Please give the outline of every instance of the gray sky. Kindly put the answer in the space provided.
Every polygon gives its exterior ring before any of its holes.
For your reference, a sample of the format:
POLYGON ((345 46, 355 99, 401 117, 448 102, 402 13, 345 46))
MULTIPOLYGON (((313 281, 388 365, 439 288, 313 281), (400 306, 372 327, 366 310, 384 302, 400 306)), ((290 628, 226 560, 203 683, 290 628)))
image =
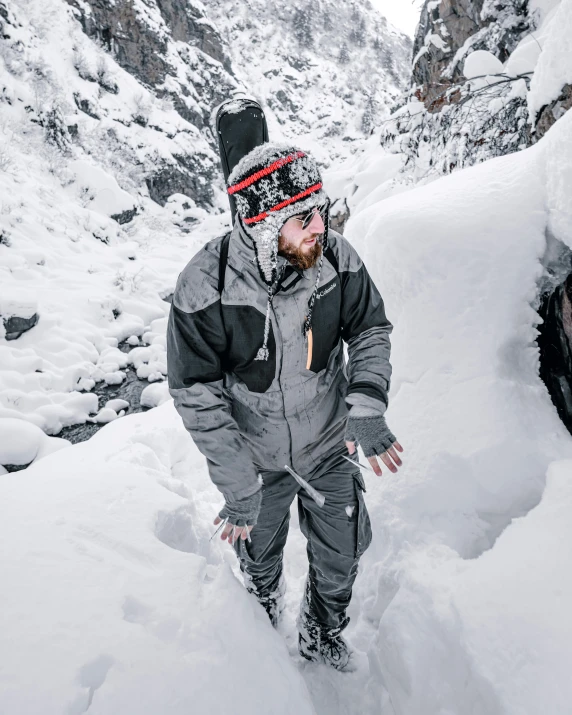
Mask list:
POLYGON ((422 4, 421 0, 370 0, 374 6, 385 16, 390 23, 407 34, 412 38, 418 21, 422 4))

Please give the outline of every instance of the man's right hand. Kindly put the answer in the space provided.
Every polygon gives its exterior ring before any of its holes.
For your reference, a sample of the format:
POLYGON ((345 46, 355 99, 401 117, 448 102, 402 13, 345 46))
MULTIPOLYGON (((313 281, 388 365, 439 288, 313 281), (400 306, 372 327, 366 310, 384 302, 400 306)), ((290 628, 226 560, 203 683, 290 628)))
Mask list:
MULTIPOLYGON (((247 526, 243 527, 234 525, 228 521, 223 529, 221 535, 221 539, 225 541, 228 537, 228 543, 232 545, 242 538, 242 540, 246 540, 250 538, 250 533, 255 526, 247 526)), ((217 516, 214 521, 214 525, 218 525, 224 520, 217 516)))
POLYGON ((262 499, 262 489, 260 488, 257 492, 240 500, 230 502, 226 502, 225 506, 214 521, 215 526, 219 524, 224 520, 228 520, 225 525, 221 534, 221 538, 228 541, 232 546, 240 538, 246 540, 250 538, 250 533, 256 524, 260 510, 262 499))

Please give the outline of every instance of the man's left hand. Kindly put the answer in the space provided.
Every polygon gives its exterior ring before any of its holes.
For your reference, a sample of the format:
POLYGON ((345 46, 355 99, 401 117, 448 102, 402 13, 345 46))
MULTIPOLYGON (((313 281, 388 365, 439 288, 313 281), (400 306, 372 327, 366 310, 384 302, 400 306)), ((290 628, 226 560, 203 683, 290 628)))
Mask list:
POLYGON ((404 452, 403 448, 389 429, 383 416, 375 416, 353 417, 350 412, 348 419, 346 431, 346 445, 350 454, 354 454, 356 450, 356 443, 361 445, 365 455, 376 475, 381 476, 382 470, 378 460, 378 456, 392 473, 396 473, 402 464, 398 452, 404 452))

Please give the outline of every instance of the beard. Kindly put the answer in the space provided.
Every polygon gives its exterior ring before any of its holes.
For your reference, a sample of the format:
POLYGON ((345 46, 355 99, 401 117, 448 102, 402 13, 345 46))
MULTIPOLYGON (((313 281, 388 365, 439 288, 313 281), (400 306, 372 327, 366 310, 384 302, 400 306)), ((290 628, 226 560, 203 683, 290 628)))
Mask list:
POLYGON ((321 234, 316 237, 316 242, 309 250, 305 251, 290 244, 286 244, 279 248, 278 254, 288 260, 291 265, 300 269, 305 270, 312 268, 318 261, 322 253, 321 234))

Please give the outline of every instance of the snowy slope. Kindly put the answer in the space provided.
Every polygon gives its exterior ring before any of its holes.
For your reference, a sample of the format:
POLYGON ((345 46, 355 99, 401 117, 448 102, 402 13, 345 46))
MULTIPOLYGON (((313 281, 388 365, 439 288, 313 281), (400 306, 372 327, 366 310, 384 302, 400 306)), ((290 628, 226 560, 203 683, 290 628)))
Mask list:
MULTIPOLYGON (((167 105, 159 103, 155 97, 84 35, 67 4, 54 0, 47 10, 43 2, 31 0, 10 10, 0 43, 2 72, 0 108, 0 417, 23 418, 56 435, 63 427, 93 419, 106 422, 113 417, 92 391, 95 384, 121 384, 130 365, 142 379, 162 380, 166 370, 164 334, 169 305, 162 300, 172 292, 179 270, 203 242, 223 230, 225 214, 207 213, 190 198, 175 193, 164 209, 150 199, 145 174, 167 164, 176 170, 178 158, 186 153, 218 160, 197 129, 167 105), (37 325, 16 340, 6 341, 4 324, 13 316, 27 317, 35 312, 40 317, 37 325), (86 67, 102 69, 97 80, 84 78, 86 67), (116 347, 127 338, 134 348, 128 355, 116 347), (146 124, 136 119, 143 105, 146 112, 146 124), (203 231, 196 237, 192 232, 201 225, 203 231)), ((227 205, 221 190, 209 187, 212 202, 227 205)), ((1 453, 0 463, 8 463, 1 453)))
POLYGON ((255 604, 232 574, 228 564, 234 556, 209 538, 215 503, 203 462, 170 403, 143 416, 131 416, 110 425, 89 441, 68 450, 69 458, 63 461, 47 458, 14 479, 4 478, 0 484, 4 508, 0 526, 0 560, 3 572, 1 593, 0 712, 25 715, 78 715, 82 712, 144 715, 224 712, 310 715, 313 711, 306 688, 278 634, 273 631, 264 612, 255 604), (269 696, 275 702, 271 711, 266 708, 269 696))
MULTIPOLYGON (((287 134, 316 147, 327 164, 334 155, 348 155, 365 130, 361 124, 370 92, 373 120, 405 80, 407 41, 367 5, 359 12, 362 49, 349 46, 352 62, 340 66, 338 55, 349 15, 344 7, 330 29, 316 32, 316 45, 302 53, 294 42, 295 27, 287 12, 252 6, 251 28, 239 36, 220 6, 206 7, 199 3, 85 3, 31 0, 13 4, 0 0, 0 279, 0 418, 26 419, 53 436, 72 425, 113 420, 119 410, 109 410, 93 389, 126 382, 126 370, 135 369, 140 379, 162 382, 166 369, 164 334, 169 297, 179 271, 201 244, 225 231, 229 218, 212 134, 208 125, 213 105, 240 86, 255 88, 268 111, 274 137, 287 134), (121 45, 108 50, 104 20, 113 20, 115 11, 137 36, 141 56, 121 45), (203 48, 181 41, 182 25, 167 21, 167 8, 177 9, 179 21, 188 10, 203 48), (7 320, 40 316, 37 325, 16 340, 5 340, 7 320), (230 50, 205 12, 221 22, 236 59, 224 54, 230 50), (253 40, 261 31, 273 39, 265 54, 253 40), (301 104, 296 111, 285 110, 291 100, 301 104), (284 105, 275 100, 284 91, 289 100, 284 105), (243 80, 234 78, 231 59, 243 80), (272 33, 279 23, 287 32, 272 33), (124 342, 135 348, 127 354, 124 342)), ((166 393, 158 388, 149 403, 159 403, 166 393)), ((323 6, 334 18, 337 6, 331 1, 323 6)), ((238 22, 248 6, 229 14, 238 22)), ((11 456, 0 452, 0 464, 12 463, 11 456)))
POLYGON ((207 0, 205 4, 229 48, 237 79, 269 109, 270 136, 295 139, 313 150, 327 166, 335 158, 350 156, 355 144, 369 134, 389 112, 390 106, 409 80, 411 45, 409 38, 391 26, 368 2, 344 3, 334 0, 321 0, 312 3, 301 0, 287 4, 264 0, 241 0, 237 2, 207 0))

